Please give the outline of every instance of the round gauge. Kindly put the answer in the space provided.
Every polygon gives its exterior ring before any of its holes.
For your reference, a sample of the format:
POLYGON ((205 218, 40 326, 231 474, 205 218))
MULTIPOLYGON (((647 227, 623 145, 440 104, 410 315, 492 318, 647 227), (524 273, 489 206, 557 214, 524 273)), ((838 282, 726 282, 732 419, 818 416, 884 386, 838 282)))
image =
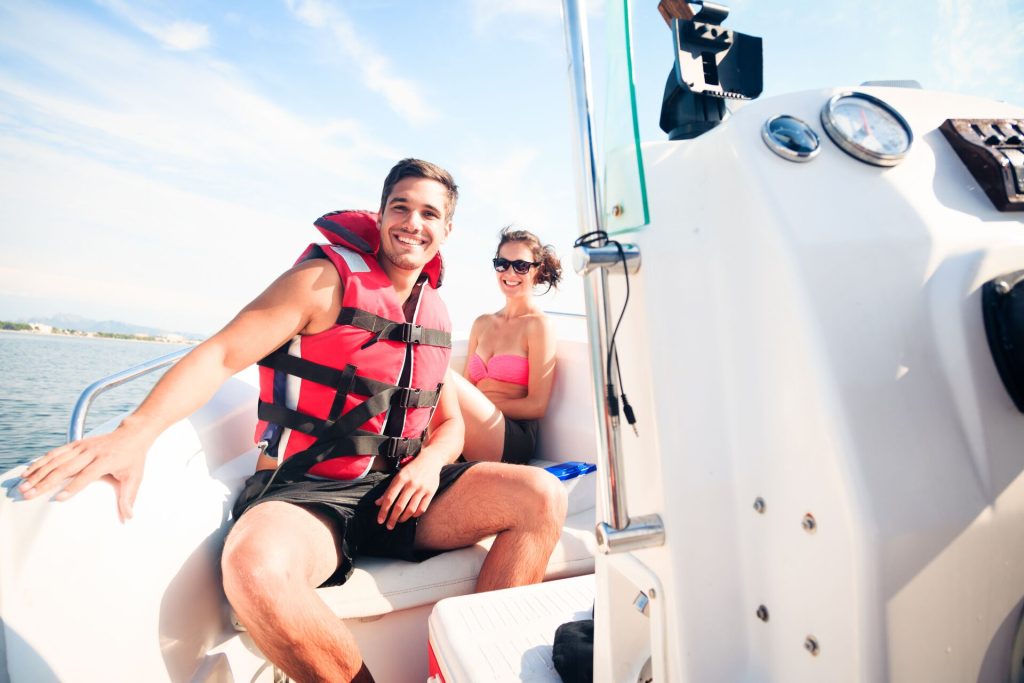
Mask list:
POLYGON ((767 120, 762 127, 762 138, 769 148, 778 155, 788 160, 796 162, 805 162, 815 157, 820 151, 819 139, 816 133, 801 119, 788 115, 778 115, 767 120))
POLYGON ((823 108, 821 114, 821 122, 830 138, 847 153, 861 161, 878 166, 893 166, 902 161, 912 145, 913 135, 910 126, 900 114, 884 101, 863 93, 848 92, 838 94, 830 98, 823 108))

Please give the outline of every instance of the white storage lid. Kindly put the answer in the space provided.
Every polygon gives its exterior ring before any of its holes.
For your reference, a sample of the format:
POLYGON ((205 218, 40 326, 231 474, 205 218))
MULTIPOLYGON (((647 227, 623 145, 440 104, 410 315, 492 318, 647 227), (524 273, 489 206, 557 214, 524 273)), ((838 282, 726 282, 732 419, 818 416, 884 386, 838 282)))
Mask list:
POLYGON ((429 641, 446 683, 501 682, 562 683, 552 664, 552 646, 556 629, 563 623, 591 618, 594 599, 594 578, 592 574, 522 587, 444 599, 435 605, 428 622, 429 641))

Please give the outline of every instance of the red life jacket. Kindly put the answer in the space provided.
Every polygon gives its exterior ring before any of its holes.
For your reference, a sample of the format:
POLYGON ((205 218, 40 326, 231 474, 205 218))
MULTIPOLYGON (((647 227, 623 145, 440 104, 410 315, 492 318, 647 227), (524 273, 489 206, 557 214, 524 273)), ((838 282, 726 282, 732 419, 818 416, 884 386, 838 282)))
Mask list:
POLYGON ((314 335, 298 335, 259 362, 260 394, 256 439, 272 457, 282 458, 276 477, 279 481, 294 481, 307 474, 334 479, 350 480, 365 477, 375 457, 384 457, 392 471, 416 455, 422 444, 450 358, 450 322, 445 306, 436 291, 444 274, 440 253, 424 268, 412 323, 407 321, 391 281, 376 259, 379 242, 376 213, 346 211, 329 213, 314 223, 332 244, 311 244, 296 262, 325 257, 336 267, 344 287, 341 312, 334 326, 314 335))

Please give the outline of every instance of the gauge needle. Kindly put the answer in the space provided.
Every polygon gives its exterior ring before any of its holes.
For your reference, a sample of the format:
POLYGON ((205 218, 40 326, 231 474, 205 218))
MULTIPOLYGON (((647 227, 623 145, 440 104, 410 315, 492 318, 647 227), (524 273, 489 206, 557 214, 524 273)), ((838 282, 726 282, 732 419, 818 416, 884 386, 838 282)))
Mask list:
POLYGON ((863 125, 866 132, 870 135, 872 134, 871 128, 867 118, 866 113, 862 108, 860 111, 863 125))

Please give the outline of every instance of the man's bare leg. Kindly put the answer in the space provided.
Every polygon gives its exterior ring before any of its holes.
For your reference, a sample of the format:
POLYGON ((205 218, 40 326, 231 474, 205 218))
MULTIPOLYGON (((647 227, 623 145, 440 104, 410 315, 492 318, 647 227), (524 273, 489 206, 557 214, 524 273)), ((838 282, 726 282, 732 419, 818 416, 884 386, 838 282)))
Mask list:
POLYGON ((263 654, 295 681, 373 681, 350 632, 315 593, 315 589, 336 570, 340 557, 338 545, 328 524, 316 512, 283 502, 272 501, 254 506, 241 517, 229 534, 222 557, 223 582, 226 594, 239 619, 263 654))
POLYGON ((483 462, 469 469, 431 505, 418 522, 416 544, 418 548, 439 550, 464 547, 492 534, 497 536, 481 568, 476 587, 477 592, 541 582, 550 556, 560 536, 566 513, 567 499, 564 487, 559 480, 540 468, 483 462))

